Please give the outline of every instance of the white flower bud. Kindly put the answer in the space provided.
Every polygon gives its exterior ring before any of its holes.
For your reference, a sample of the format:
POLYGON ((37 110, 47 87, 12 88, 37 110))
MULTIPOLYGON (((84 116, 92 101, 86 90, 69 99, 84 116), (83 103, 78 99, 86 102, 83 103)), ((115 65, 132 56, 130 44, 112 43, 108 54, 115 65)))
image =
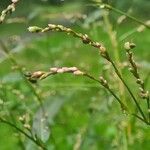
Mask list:
POLYGON ((57 70, 57 73, 64 73, 64 70, 61 68, 57 70))
POLYGON ((78 70, 72 73, 75 75, 84 75, 84 73, 82 71, 78 70))
POLYGON ((28 28, 28 31, 33 33, 37 32, 41 32, 42 30, 42 28, 36 26, 32 26, 28 28))
POLYGON ((12 0, 13 3, 16 3, 20 0, 12 0))
POLYGON ((73 72, 78 70, 78 68, 76 67, 70 67, 69 69, 68 67, 69 71, 73 71, 73 72))
POLYGON ((55 72, 57 72, 58 68, 54 67, 55 68, 50 68, 50 71, 55 72))

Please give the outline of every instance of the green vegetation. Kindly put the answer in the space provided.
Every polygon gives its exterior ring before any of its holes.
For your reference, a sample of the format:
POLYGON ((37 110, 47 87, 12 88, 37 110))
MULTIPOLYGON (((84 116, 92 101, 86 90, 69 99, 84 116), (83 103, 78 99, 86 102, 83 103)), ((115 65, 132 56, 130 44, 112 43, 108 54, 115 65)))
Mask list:
MULTIPOLYGON (((20 149, 31 150, 36 150, 38 146, 43 149, 54 150, 103 150, 111 149, 124 150, 141 149, 148 150, 150 146, 150 123, 148 111, 148 101, 149 95, 145 95, 150 88, 150 54, 149 49, 150 35, 148 18, 143 15, 148 10, 144 10, 139 16, 134 13, 139 12, 137 8, 134 12, 134 5, 132 5, 133 12, 128 11, 126 6, 123 7, 124 3, 107 3, 117 8, 123 8, 123 12, 127 13, 141 21, 147 26, 145 27, 125 15, 121 16, 112 11, 110 11, 96 7, 94 2, 81 2, 79 1, 58 3, 56 6, 53 2, 27 2, 21 1, 15 4, 16 9, 11 15, 7 12, 0 25, 0 130, 0 150, 20 149), (111 61, 107 61, 104 56, 105 50, 95 45, 94 40, 104 45, 111 58, 115 63, 122 77, 133 93, 143 113, 141 113, 135 104, 129 92, 119 79, 116 74, 112 65, 111 61), (128 109, 122 108, 107 88, 104 81, 100 76, 104 77, 115 94, 128 109), (75 73, 71 71, 74 74, 62 73, 61 67, 78 67, 81 72, 75 73), (53 67, 60 68, 60 72, 53 75, 43 77, 42 75, 50 72, 53 67), (53 30, 41 33, 49 24, 55 24, 53 30), (139 90, 139 87, 143 88, 142 82, 135 83, 140 77, 144 82, 144 92, 139 90), (37 28, 31 28, 31 26, 39 26, 38 33, 29 33, 28 28, 37 32, 37 28), (136 47, 134 49, 128 50, 129 43, 135 43, 136 47), (139 76, 135 73, 130 73, 129 68, 134 70, 138 69, 139 76), (68 29, 72 29, 75 33, 70 32, 67 36, 68 29), (89 74, 97 80, 93 81, 87 74, 89 74), (135 60, 137 67, 131 64, 135 60), (56 28, 58 23, 64 25, 56 28), (133 59, 128 58, 129 55, 133 55, 133 59), (28 10, 25 9, 28 5, 30 3, 28 10), (141 114, 145 114, 146 120, 141 114), (123 47, 126 42, 126 48, 123 47), (89 37, 87 39, 86 33, 89 37), (144 94, 146 98, 140 93, 144 94)), ((11 3, 2 2, 1 11, 5 9, 11 3)), ((146 4, 140 0, 134 3, 141 9, 140 3, 146 4)))

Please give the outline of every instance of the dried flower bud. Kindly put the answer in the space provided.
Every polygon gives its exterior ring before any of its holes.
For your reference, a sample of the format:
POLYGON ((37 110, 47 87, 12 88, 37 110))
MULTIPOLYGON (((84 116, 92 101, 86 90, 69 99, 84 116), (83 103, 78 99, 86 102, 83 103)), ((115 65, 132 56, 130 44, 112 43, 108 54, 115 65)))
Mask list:
POLYGON ((127 42, 124 44, 124 48, 128 51, 131 49, 135 48, 136 45, 133 43, 127 42))
POLYGON ((146 26, 142 25, 138 27, 137 30, 139 32, 143 32, 145 28, 145 27, 146 26))
POLYGON ((48 26, 51 30, 52 29, 56 28, 56 25, 52 24, 48 24, 48 26))
POLYGON ((69 71, 73 71, 73 72, 78 70, 78 68, 76 67, 70 67, 69 69, 68 67, 69 71))
POLYGON ((87 34, 86 34, 82 36, 82 42, 85 44, 89 44, 90 42, 90 40, 87 34))
POLYGON ((108 53, 107 52, 106 48, 102 46, 98 49, 100 50, 100 55, 109 61, 110 61, 110 58, 108 53))
POLYGON ((101 46, 101 44, 97 42, 94 42, 93 46, 97 48, 100 48, 101 46))
POLYGON ((16 3, 20 0, 12 0, 13 3, 16 3))
POLYGON ((144 89, 140 87, 139 88, 140 92, 144 93, 144 89))
POLYGON ((143 84, 143 81, 141 79, 137 79, 136 83, 139 84, 143 84))
POLYGON ((104 87, 109 88, 107 81, 101 76, 100 75, 99 79, 101 83, 104 87))
POLYGON ((24 115, 19 117, 19 121, 24 124, 26 119, 26 116, 24 115))
POLYGON ((36 26, 32 26, 28 28, 28 31, 34 33, 41 32, 42 30, 42 28, 36 26))
POLYGON ((58 68, 54 67, 55 68, 50 68, 50 71, 55 72, 57 72, 58 68))
POLYGON ((72 31, 69 27, 68 29, 67 27, 66 32, 71 32, 72 31))
POLYGON ((78 70, 76 71, 74 71, 73 74, 76 75, 84 75, 84 73, 82 71, 78 70))
POLYGON ((69 68, 67 67, 63 67, 61 68, 65 71, 63 72, 68 72, 69 70, 69 68))
POLYGON ((102 9, 106 8, 106 6, 107 5, 103 4, 101 5, 100 6, 101 10, 102 9))
POLYGON ((100 52, 101 54, 105 54, 106 52, 106 48, 102 46, 100 48, 100 52))
POLYGON ((24 124, 24 127, 27 129, 31 129, 31 126, 28 124, 24 124))
POLYGON ((65 71, 61 68, 60 67, 57 71, 57 73, 64 73, 65 71))
POLYGON ((15 6, 16 5, 12 4, 8 6, 7 9, 9 12, 10 13, 15 11, 15 6))
POLYGON ((32 73, 30 72, 26 72, 23 74, 27 77, 31 77, 32 75, 32 73))
POLYGON ((134 70, 130 67, 128 70, 132 73, 134 73, 134 70))
POLYGON ((144 91, 140 93, 140 95, 143 99, 147 99, 149 96, 149 92, 148 91, 144 91))
POLYGON ((46 72, 38 71, 36 72, 34 72, 31 77, 32 78, 39 78, 46 72))
POLYGON ((65 29, 64 26, 60 25, 57 25, 57 29, 58 28, 62 30, 65 29))
POLYGON ((47 28, 41 29, 43 30, 39 32, 45 32, 50 30, 49 27, 45 27, 47 28))

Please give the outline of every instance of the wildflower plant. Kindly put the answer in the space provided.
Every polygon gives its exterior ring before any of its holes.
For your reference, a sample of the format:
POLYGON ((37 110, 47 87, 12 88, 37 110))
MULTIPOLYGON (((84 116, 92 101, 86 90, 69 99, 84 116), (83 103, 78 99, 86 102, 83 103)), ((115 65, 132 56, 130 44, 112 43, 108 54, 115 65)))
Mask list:
MULTIPOLYGON (((21 135, 25 136, 39 147, 44 150, 48 149, 46 144, 47 140, 51 134, 49 131, 50 124, 48 118, 48 111, 43 101, 43 98, 40 93, 38 82, 39 82, 48 78, 58 76, 56 75, 68 74, 80 79, 86 78, 86 82, 87 81, 95 82, 106 90, 116 101, 120 105, 121 111, 125 114, 129 114, 129 116, 133 116, 145 124, 145 125, 150 126, 150 103, 149 92, 146 87, 144 79, 140 75, 138 66, 134 59, 133 50, 136 45, 132 42, 126 42, 124 45, 125 52, 126 52, 128 68, 132 75, 139 88, 139 92, 135 93, 133 89, 126 79, 124 78, 121 67, 118 65, 122 64, 121 60, 119 57, 119 43, 110 23, 108 18, 107 13, 103 14, 103 18, 108 30, 108 34, 113 48, 118 50, 115 53, 115 60, 109 50, 107 46, 108 45, 104 46, 103 42, 98 42, 94 40, 88 35, 77 31, 69 27, 63 25, 57 24, 53 24, 49 23, 46 27, 32 26, 28 26, 28 31, 35 34, 47 34, 49 32, 58 32, 63 34, 68 35, 68 38, 73 37, 79 39, 83 45, 87 45, 97 50, 99 54, 104 61, 109 65, 108 70, 117 77, 117 88, 119 89, 117 92, 112 84, 112 77, 108 78, 106 74, 99 73, 97 77, 82 67, 78 67, 78 62, 72 66, 61 65, 56 67, 49 64, 50 67, 46 70, 42 69, 41 70, 39 66, 37 71, 31 71, 27 72, 25 68, 22 66, 11 52, 3 40, 0 40, 0 45, 3 51, 14 68, 14 70, 18 72, 27 88, 33 95, 38 102, 37 106, 39 109, 39 113, 37 118, 33 115, 32 109, 22 114, 18 116, 17 121, 14 119, 16 116, 6 111, 0 115, 0 122, 13 128, 18 131, 19 138, 19 142, 22 143, 22 148, 24 148, 22 139, 21 135), (37 128, 42 135, 42 136, 38 135, 33 128, 32 121, 37 119, 41 120, 39 122, 41 129, 37 128), (127 100, 130 99, 130 101, 133 106, 134 110, 130 109, 127 100), (43 139, 43 133, 47 134, 43 139), (129 99, 126 95, 127 91, 129 96, 129 99), (147 107, 143 107, 144 104, 147 107)), ((113 11, 130 19, 136 22, 143 28, 149 30, 149 22, 143 22, 128 14, 110 5, 103 3, 96 2, 92 2, 92 6, 109 11, 113 11)), ((12 0, 10 5, 5 9, 1 12, 0 19, 0 24, 5 23, 6 16, 15 11, 17 3, 20 1, 18 0, 12 0)), ((3 83, 2 83, 0 87, 1 90, 0 95, 3 98, 0 98, 0 105, 3 111, 5 107, 5 100, 3 100, 7 94, 4 91, 7 89, 3 83)), ((84 135, 87 129, 83 128, 77 137, 77 143, 75 143, 75 149, 78 149, 82 143, 81 139, 84 135)), ((29 96, 21 91, 14 89, 11 92, 21 99, 26 99, 24 98, 29 96)), ((125 35, 121 39, 127 38, 130 33, 125 35)), ((57 145, 53 137, 53 142, 57 145)))
MULTIPOLYGON (((39 27, 35 26, 32 26, 28 28, 29 32, 36 33, 42 32, 40 33, 42 33, 50 31, 63 32, 69 35, 71 35, 78 38, 82 40, 83 44, 87 44, 94 47, 99 50, 101 56, 105 59, 111 64, 114 69, 114 70, 118 77, 124 85, 129 93, 132 99, 135 104, 135 105, 139 111, 141 115, 142 116, 138 116, 138 115, 133 113, 133 115, 137 117, 139 119, 143 121, 147 124, 149 124, 149 122, 144 113, 136 98, 130 88, 126 82, 123 78, 118 68, 110 56, 108 52, 104 46, 98 42, 91 40, 87 34, 78 33, 71 29, 63 26, 62 25, 48 24, 48 26, 44 28, 39 27)), ((125 110, 126 110, 127 107, 123 103, 116 95, 114 96, 114 93, 111 92, 112 95, 116 98, 121 105, 122 109, 125 110)), ((110 90, 109 86, 106 84, 104 83, 107 83, 106 80, 100 80, 100 83, 108 90, 110 90)), ((133 62, 130 60, 129 60, 132 65, 133 68, 133 62)), ((125 45, 125 46, 127 50, 127 42, 125 45)), ((132 44, 130 45, 131 49, 133 47, 132 44)), ((44 79, 46 77, 47 75, 44 75, 44 79)), ((91 79, 96 79, 93 77, 91 77, 91 79)), ((30 80, 32 80, 32 75, 31 78, 30 80)), ((41 78, 43 78, 42 75, 41 78)), ((101 77, 100 79, 102 79, 101 77)), ((148 104, 149 106, 149 103, 148 104)))

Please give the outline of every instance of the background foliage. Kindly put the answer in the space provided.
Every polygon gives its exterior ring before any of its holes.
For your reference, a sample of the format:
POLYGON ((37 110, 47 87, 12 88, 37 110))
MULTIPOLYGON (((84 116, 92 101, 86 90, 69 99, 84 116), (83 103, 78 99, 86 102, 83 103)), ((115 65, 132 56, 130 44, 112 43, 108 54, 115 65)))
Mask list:
MULTIPOLYGON (((0 47, 0 116, 1 116, 28 132, 25 125, 29 125, 34 133, 47 145, 48 149, 65 150, 73 149, 76 150, 80 149, 83 150, 116 149, 120 150, 135 149, 139 150, 143 149, 148 150, 150 146, 150 130, 146 125, 133 117, 123 113, 113 97, 97 84, 81 77, 76 77, 68 75, 59 75, 52 77, 46 79, 33 85, 43 102, 48 117, 41 124, 42 115, 38 100, 32 91, 27 85, 22 77, 11 63, 10 59, 6 56, 0 47), (25 123, 21 122, 22 117, 25 118, 25 123)), ((31 34, 26 29, 31 25, 37 25, 45 27, 49 23, 63 24, 70 27, 79 32, 86 33, 96 41, 102 42, 108 49, 115 60, 114 50, 109 37, 108 32, 103 20, 103 10, 98 9, 88 5, 90 1, 72 1, 66 0, 62 2, 58 1, 50 0, 46 2, 38 0, 26 0, 18 3, 15 13, 8 17, 5 23, 0 25, 0 38, 5 44, 16 60, 20 65, 24 67, 25 72, 35 70, 46 70, 51 67, 56 66, 76 66, 91 73, 97 77, 102 73, 106 76, 116 93, 119 93, 118 86, 118 81, 109 65, 105 62, 93 48, 84 45, 77 39, 65 35, 61 33, 31 34)), ((126 63, 125 51, 123 49, 124 42, 129 41, 134 41, 138 47, 134 49, 135 58, 139 65, 142 78, 146 80, 146 85, 149 90, 150 87, 149 81, 150 59, 149 46, 150 40, 149 36, 150 32, 146 29, 142 32, 135 32, 125 39, 122 38, 125 33, 131 32, 140 25, 127 19, 118 25, 117 21, 120 16, 110 11, 109 17, 112 28, 116 33, 119 50, 118 54, 121 62, 126 63)), ((14 148, 17 150, 24 149, 37 149, 37 146, 27 138, 17 132, 12 128, 4 124, 0 123, 0 150, 8 150, 14 148)), ((109 0, 108 3, 143 20, 149 20, 149 8, 150 4, 149 0, 127 0, 117 1, 109 0)), ((134 92, 137 94, 138 88, 135 83, 131 74, 128 73, 128 69, 125 65, 122 70, 123 75, 134 92)), ((11 1, 1 0, 0 5, 2 11, 11 1)), ((125 90, 125 93, 128 105, 130 105, 129 98, 125 90)), ((131 105, 131 109, 134 109, 131 105)))

